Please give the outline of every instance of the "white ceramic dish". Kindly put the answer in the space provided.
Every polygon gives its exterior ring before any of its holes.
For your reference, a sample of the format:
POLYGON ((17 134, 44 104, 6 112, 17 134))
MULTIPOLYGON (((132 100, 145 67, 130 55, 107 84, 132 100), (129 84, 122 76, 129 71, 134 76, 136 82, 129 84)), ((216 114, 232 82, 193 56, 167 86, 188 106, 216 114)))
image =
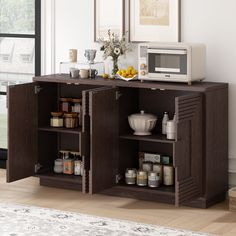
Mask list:
POLYGON ((126 78, 117 74, 118 75, 116 75, 118 79, 124 80, 127 81, 135 80, 139 77, 136 75, 134 75, 134 76, 130 78, 126 78))
POLYGON ((137 114, 133 114, 128 117, 129 124, 131 128, 135 131, 133 135, 137 135, 144 136, 153 134, 149 131, 153 130, 156 124, 157 120, 157 116, 156 116, 152 114, 147 114, 143 111, 141 111, 141 112, 137 114))

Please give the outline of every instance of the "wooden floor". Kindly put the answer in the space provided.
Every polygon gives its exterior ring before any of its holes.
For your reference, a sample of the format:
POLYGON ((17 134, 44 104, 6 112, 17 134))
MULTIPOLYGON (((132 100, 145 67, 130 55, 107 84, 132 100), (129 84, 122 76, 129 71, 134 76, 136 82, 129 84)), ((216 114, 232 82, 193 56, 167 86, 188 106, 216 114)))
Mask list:
POLYGON ((88 214, 127 220, 164 226, 211 233, 219 235, 236 236, 236 213, 228 212, 227 202, 219 204, 207 210, 188 208, 187 207, 177 208, 171 205, 147 202, 130 199, 111 197, 100 195, 84 195, 79 192, 39 186, 39 182, 37 178, 32 177, 27 179, 10 184, 5 184, 5 171, 0 170, 0 202, 6 202, 17 203, 43 207, 88 214))

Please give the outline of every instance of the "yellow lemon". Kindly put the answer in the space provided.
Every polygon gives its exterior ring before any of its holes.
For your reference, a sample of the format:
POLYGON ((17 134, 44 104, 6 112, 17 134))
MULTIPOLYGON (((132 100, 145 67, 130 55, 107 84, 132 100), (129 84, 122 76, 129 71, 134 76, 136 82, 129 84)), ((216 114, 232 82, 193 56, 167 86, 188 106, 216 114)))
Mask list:
POLYGON ((136 75, 137 73, 137 72, 134 68, 131 72, 132 75, 136 75))
POLYGON ((105 79, 108 79, 109 77, 109 75, 108 74, 104 74, 101 76, 105 79))
POLYGON ((123 72, 122 75, 124 77, 128 76, 127 75, 126 72, 123 72))
POLYGON ((129 66, 128 69, 129 70, 133 70, 135 68, 133 66, 129 66))
POLYGON ((117 73, 118 75, 122 75, 122 71, 120 69, 117 73))

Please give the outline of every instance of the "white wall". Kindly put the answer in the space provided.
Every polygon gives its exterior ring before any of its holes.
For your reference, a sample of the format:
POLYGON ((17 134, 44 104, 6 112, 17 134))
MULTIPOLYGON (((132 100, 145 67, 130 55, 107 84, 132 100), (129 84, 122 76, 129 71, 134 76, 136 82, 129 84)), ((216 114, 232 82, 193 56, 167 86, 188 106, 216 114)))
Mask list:
MULTIPOLYGON (((229 104, 229 157, 232 158, 230 169, 236 171, 236 146, 234 143, 236 140, 236 125, 233 124, 236 119, 236 106, 233 101, 236 101, 236 24, 235 16, 236 8, 236 0, 230 0, 224 1, 220 0, 182 0, 182 41, 197 42, 201 42, 207 44, 207 81, 218 81, 230 83, 229 104)), ((68 48, 78 48, 79 52, 79 57, 83 58, 83 51, 87 48, 98 48, 93 42, 93 0, 49 0, 55 2, 55 52, 52 52, 51 56, 55 54, 55 61, 56 71, 59 71, 59 62, 64 61, 68 61, 68 48)), ((127 56, 128 64, 133 61, 137 64, 136 48, 131 56, 127 56)), ((230 175, 230 181, 236 184, 236 175, 230 175)), ((48 62, 53 62, 52 57, 48 62)), ((48 34, 54 31, 48 30, 48 34)), ((51 72, 55 72, 51 64, 52 68, 51 72)), ((48 73, 50 70, 44 70, 48 73)), ((101 58, 101 54, 98 56, 101 58)))

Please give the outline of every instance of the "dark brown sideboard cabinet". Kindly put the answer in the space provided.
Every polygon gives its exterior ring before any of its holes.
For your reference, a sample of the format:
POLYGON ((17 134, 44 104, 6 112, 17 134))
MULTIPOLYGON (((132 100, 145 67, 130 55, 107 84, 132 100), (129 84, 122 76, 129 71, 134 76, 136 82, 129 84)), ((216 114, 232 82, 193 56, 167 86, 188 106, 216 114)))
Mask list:
POLYGON ((90 194, 102 193, 115 196, 128 197, 144 200, 156 201, 171 204, 205 208, 224 199, 228 188, 228 85, 224 83, 199 82, 189 86, 184 84, 134 81, 128 82, 117 80, 106 80, 101 78, 91 79, 72 79, 67 75, 59 75, 35 77, 33 83, 10 86, 8 91, 9 133, 9 146, 7 168, 7 183, 31 176, 39 176, 41 185, 78 190, 90 194), (173 157, 173 165, 175 169, 175 186, 162 186, 156 189, 124 185, 124 175, 126 168, 139 168, 138 154, 140 151, 144 151, 167 154, 173 157), (76 129, 56 128, 50 127, 50 112, 58 110, 60 97, 82 97, 82 126, 76 129), (53 170, 54 161, 58 155, 58 151, 66 149, 80 152, 84 165, 83 177, 79 176, 55 174, 53 170), (134 136, 128 122, 128 116, 141 110, 158 115, 157 125, 150 136, 134 136), (161 133, 161 121, 164 111, 177 115, 177 131, 175 140, 167 140, 161 133))

